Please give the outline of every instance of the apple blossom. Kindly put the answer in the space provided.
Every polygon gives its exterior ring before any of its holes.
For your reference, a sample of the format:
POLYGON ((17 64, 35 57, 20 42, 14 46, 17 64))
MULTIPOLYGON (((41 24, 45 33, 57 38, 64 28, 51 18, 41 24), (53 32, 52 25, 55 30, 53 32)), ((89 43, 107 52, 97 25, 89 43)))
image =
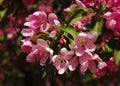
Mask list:
POLYGON ((75 48, 75 52, 77 56, 82 56, 80 55, 84 54, 85 50, 92 52, 94 51, 96 47, 94 43, 96 40, 97 36, 97 32, 92 32, 84 33, 86 32, 81 32, 81 34, 80 32, 76 38, 75 37, 74 44, 75 48))
POLYGON ((52 58, 53 64, 58 71, 59 74, 63 74, 67 69, 69 64, 69 60, 73 57, 74 53, 73 51, 69 51, 65 48, 62 48, 59 55, 54 55, 52 58))
POLYGON ((40 65, 45 65, 46 62, 48 58, 52 56, 53 54, 53 50, 49 48, 49 47, 46 41, 42 39, 37 39, 37 44, 32 47, 32 51, 30 52, 26 58, 27 61, 29 62, 33 62, 37 60, 38 58, 40 61, 40 65))

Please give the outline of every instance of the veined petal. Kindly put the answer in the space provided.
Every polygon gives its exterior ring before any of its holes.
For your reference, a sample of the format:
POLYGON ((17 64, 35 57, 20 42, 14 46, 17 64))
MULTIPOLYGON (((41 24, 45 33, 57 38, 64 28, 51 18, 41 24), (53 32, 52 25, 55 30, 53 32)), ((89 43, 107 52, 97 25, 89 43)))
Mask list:
POLYGON ((56 14, 52 13, 51 12, 48 16, 48 22, 52 24, 54 24, 54 20, 58 20, 58 16, 57 18, 56 14))
POLYGON ((42 39, 37 39, 37 44, 42 47, 46 48, 49 47, 46 41, 42 39))
POLYGON ((94 43, 90 41, 88 41, 84 47, 87 48, 85 49, 91 52, 95 51, 96 47, 94 43))
POLYGON ((65 54, 69 52, 68 51, 66 48, 62 48, 60 52, 60 55, 64 57, 65 57, 65 54))
POLYGON ((50 25, 47 23, 43 23, 45 24, 41 24, 40 27, 40 31, 43 32, 47 32, 49 29, 50 25))
POLYGON ((36 60, 36 56, 34 54, 38 51, 35 50, 31 52, 30 52, 26 58, 26 61, 29 62, 35 62, 36 60))
POLYGON ((84 74, 88 67, 88 62, 84 62, 80 67, 80 71, 83 75, 84 74))
POLYGON ((67 60, 71 59, 73 57, 74 53, 74 51, 68 51, 65 55, 64 59, 67 60))
POLYGON ((27 28, 26 29, 22 29, 21 34, 26 37, 32 37, 34 34, 35 33, 34 30, 27 28))
POLYGON ((40 65, 43 65, 41 66, 45 65, 46 62, 49 56, 49 53, 46 53, 46 54, 40 57, 40 65))
POLYGON ((92 54, 90 52, 86 51, 85 52, 82 56, 79 57, 79 62, 81 65, 85 62, 90 61, 88 60, 92 60, 92 54))
POLYGON ((95 62, 92 60, 91 59, 88 63, 88 66, 90 70, 92 73, 96 73, 96 69, 97 70, 95 62))
POLYGON ((74 58, 70 60, 69 65, 68 67, 70 71, 74 71, 76 68, 78 64, 78 60, 77 57, 72 57, 74 58))
POLYGON ((86 49, 82 46, 81 45, 78 49, 77 47, 75 52, 77 56, 80 56, 84 54, 85 50, 86 49))

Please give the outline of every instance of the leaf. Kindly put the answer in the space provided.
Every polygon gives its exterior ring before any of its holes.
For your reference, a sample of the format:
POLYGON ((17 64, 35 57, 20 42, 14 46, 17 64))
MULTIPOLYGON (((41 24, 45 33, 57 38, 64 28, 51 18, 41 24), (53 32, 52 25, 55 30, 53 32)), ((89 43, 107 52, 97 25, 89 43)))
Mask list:
POLYGON ((70 19, 65 22, 70 24, 70 25, 74 23, 82 18, 82 14, 88 11, 88 10, 89 9, 80 7, 76 7, 70 10, 72 11, 69 11, 69 14, 71 15, 73 15, 69 18, 70 19))
POLYGON ((5 16, 8 9, 7 8, 1 11, 0 12, 0 18, 3 18, 5 16))
POLYGON ((69 26, 65 28, 61 28, 61 30, 69 34, 75 39, 78 34, 80 33, 73 28, 74 27, 69 26))
POLYGON ((101 33, 101 32, 103 25, 104 21, 103 23, 103 19, 102 19, 96 23, 94 28, 92 29, 98 33, 99 36, 101 33))
POLYGON ((115 64, 118 65, 119 65, 120 57, 120 51, 115 50, 114 52, 115 64))
POLYGON ((80 10, 81 10, 85 12, 89 11, 88 10, 87 8, 81 7, 74 7, 76 8, 72 8, 68 13, 74 13, 80 10))
POLYGON ((3 2, 3 0, 0 0, 0 6, 3 2))
POLYGON ((106 44, 105 49, 105 51, 110 52, 114 51, 106 44))
POLYGON ((82 13, 84 12, 78 12, 78 13, 74 15, 74 16, 71 20, 69 24, 71 25, 72 24, 78 21, 82 18, 82 13))

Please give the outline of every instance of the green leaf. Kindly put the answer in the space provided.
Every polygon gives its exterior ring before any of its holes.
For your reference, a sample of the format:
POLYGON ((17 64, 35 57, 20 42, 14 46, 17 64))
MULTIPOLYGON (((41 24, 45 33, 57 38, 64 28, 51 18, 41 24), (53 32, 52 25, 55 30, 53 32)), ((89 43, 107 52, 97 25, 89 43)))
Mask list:
POLYGON ((1 11, 0 12, 0 18, 3 18, 5 16, 8 9, 7 8, 1 11))
POLYGON ((115 50, 114 52, 115 64, 118 65, 119 65, 120 57, 120 51, 115 50))
POLYGON ((69 34, 75 39, 78 34, 80 33, 73 28, 74 27, 69 26, 65 28, 61 28, 61 30, 69 34))
POLYGON ((3 86, 2 82, 1 84, 0 82, 0 86, 3 86))
POLYGON ((71 25, 72 24, 80 20, 82 17, 83 12, 82 11, 77 13, 72 17, 72 18, 69 24, 71 25))
POLYGON ((105 51, 110 52, 114 51, 106 44, 105 49, 105 51))
POLYGON ((103 19, 102 19, 96 23, 94 28, 92 29, 98 33, 99 36, 101 33, 101 32, 103 25, 104 21, 103 23, 103 19))
POLYGON ((3 0, 0 0, 0 6, 2 4, 3 0))

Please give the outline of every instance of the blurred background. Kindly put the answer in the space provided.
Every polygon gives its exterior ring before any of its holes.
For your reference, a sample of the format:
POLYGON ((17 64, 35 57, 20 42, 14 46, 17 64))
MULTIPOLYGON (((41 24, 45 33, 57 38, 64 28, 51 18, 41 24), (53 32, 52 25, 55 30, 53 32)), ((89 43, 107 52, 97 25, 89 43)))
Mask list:
POLYGON ((62 75, 58 75, 57 72, 53 66, 49 65, 48 65, 44 67, 40 66, 38 62, 34 63, 30 63, 26 62, 26 57, 27 55, 25 53, 21 52, 20 47, 22 43, 21 42, 22 37, 20 32, 24 27, 23 25, 27 16, 37 10, 43 10, 47 13, 51 13, 52 12, 56 13, 59 18, 60 21, 64 21, 64 14, 63 12, 64 8, 68 7, 70 4, 74 2, 74 0, 0 0, 0 86, 120 86, 120 75, 119 71, 113 76, 108 75, 104 77, 98 79, 91 74, 83 75, 80 74, 79 69, 71 73, 66 73, 62 75))

